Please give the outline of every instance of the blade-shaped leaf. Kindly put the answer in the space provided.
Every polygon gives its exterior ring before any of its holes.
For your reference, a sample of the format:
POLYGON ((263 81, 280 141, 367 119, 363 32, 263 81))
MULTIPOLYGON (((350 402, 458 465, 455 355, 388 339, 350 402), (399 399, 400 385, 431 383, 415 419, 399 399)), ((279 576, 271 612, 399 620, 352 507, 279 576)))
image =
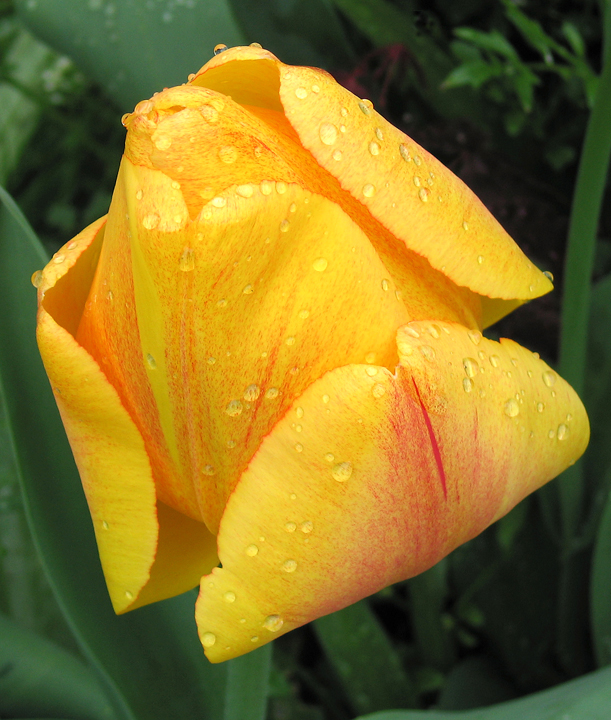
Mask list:
POLYGON ((33 535, 58 601, 85 655, 98 670, 120 719, 163 720, 173 717, 193 717, 215 720, 221 717, 225 670, 224 666, 211 666, 205 658, 198 640, 194 617, 194 592, 118 617, 113 613, 102 576, 88 511, 74 463, 35 344, 35 294, 28 278, 46 262, 45 254, 25 220, 9 196, 1 189, 0 198, 5 202, 0 214, 0 271, 2 275, 2 307, 0 311, 0 378, 4 388, 17 463, 33 535))
POLYGON ((24 630, 0 614, 0 712, 3 717, 22 716, 28 714, 71 717, 83 720, 112 720, 116 717, 96 675, 72 655, 58 646, 29 631, 24 630))
POLYGON ((606 668, 550 689, 522 698, 493 706, 469 711, 400 711, 384 712, 363 716, 356 720, 539 720, 559 720, 571 718, 578 720, 608 720, 611 703, 611 668, 606 668))
POLYGON ((208 60, 216 44, 239 45, 247 44, 227 0, 192 0, 182 3, 134 2, 130 0, 92 0, 76 3, 71 0, 47 0, 33 3, 26 0, 16 0, 16 6, 22 18, 33 32, 59 51, 68 55, 92 78, 99 82, 124 110, 131 110, 135 104, 165 87, 185 82, 189 73, 195 72, 208 60))

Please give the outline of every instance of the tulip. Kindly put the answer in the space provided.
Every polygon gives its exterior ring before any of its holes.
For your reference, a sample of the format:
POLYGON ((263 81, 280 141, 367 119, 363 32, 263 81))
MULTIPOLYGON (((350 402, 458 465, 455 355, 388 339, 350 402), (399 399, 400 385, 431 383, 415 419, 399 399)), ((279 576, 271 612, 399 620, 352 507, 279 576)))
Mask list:
POLYGON ((535 354, 509 340, 491 341, 480 331, 519 305, 551 290, 551 281, 533 265, 467 187, 431 155, 319 69, 287 66, 258 46, 232 48, 217 55, 184 85, 162 91, 126 116, 126 146, 108 216, 93 223, 54 256, 39 283, 38 343, 88 499, 108 591, 117 614, 201 586, 195 612, 201 641, 212 663, 241 655, 305 623, 423 571, 509 511, 522 498, 558 474, 583 453, 589 436, 588 418, 575 392, 535 354))

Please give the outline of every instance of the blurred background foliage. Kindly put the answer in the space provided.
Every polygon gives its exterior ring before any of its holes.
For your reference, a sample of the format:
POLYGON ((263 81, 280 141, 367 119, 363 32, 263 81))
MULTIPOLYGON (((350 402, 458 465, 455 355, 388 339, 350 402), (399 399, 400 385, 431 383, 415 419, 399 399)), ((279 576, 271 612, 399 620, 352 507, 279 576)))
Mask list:
MULTIPOLYGON (((108 209, 125 136, 119 117, 159 88, 180 83, 207 61, 215 44, 261 43, 286 62, 321 66, 438 157, 469 184, 532 259, 555 276, 557 291, 518 310, 489 332, 491 337, 506 335, 540 353, 552 365, 557 360, 564 252, 577 165, 602 66, 602 0, 119 0, 0 0, 0 184, 7 188, 49 254, 108 209)), ((551 489, 526 500, 501 521, 424 574, 275 641, 268 713, 269 720, 345 720, 394 708, 430 708, 447 711, 493 706, 472 718, 607 718, 611 707, 611 677, 608 672, 568 682, 611 663, 611 207, 608 185, 597 235, 585 399, 592 422, 592 443, 584 462, 585 483, 578 529, 568 544, 562 541, 551 489), (495 704, 557 686, 540 700, 508 711, 495 704), (576 562, 569 605, 561 599, 568 555, 576 562), (559 638, 569 622, 572 629, 569 653, 559 638)), ((0 273, 12 294, 3 306, 0 382, 0 717, 108 718, 224 717, 221 698, 226 669, 207 670, 203 653, 188 640, 195 632, 190 595, 116 619, 108 609, 77 478, 65 440, 41 445, 31 428, 59 427, 30 334, 34 323, 34 295, 28 275, 44 263, 44 255, 19 212, 8 200, 0 220, 0 273), (92 580, 70 571, 71 563, 91 565, 92 580), (183 693, 180 703, 167 696, 191 684, 209 688, 183 693), (85 513, 74 533, 57 533, 85 513), (25 515, 35 522, 33 543, 25 515), (24 381, 17 364, 32 373, 24 381)))

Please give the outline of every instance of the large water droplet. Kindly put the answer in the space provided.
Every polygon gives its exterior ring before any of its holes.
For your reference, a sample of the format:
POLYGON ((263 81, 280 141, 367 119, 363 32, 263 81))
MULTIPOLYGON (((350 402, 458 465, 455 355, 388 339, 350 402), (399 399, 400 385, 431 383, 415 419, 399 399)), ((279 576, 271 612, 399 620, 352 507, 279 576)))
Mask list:
POLYGON ((569 428, 568 426, 564 424, 560 424, 558 427, 557 432, 557 437, 559 441, 561 441, 565 439, 569 436, 569 428))
POLYGON ((468 377, 467 377, 463 379, 463 388, 465 392, 470 393, 473 389, 474 384, 473 383, 472 379, 468 377))
POLYGON ((375 188, 373 184, 369 183, 368 183, 363 186, 363 187, 362 191, 364 196, 368 198, 372 198, 375 193, 375 188))
POLYGON ((256 556, 258 554, 259 550, 258 546, 254 544, 250 544, 245 550, 245 552, 247 556, 252 557, 256 556))
POLYGON ((223 598, 226 602, 231 603, 235 602, 236 598, 236 594, 234 592, 230 591, 226 591, 223 596, 223 598))
POLYGON ((467 377, 472 378, 476 376, 479 371, 479 366, 477 361, 472 358, 468 357, 463 359, 462 363, 467 377))
POLYGON ((551 387, 555 384, 556 380, 556 374, 550 370, 543 372, 542 377, 544 383, 547 387, 551 387))
POLYGON ((367 99, 362 99, 364 100, 359 101, 358 106, 361 111, 366 115, 369 116, 373 107, 373 103, 371 101, 367 99))
POLYGON ((242 402, 236 399, 229 402, 226 408, 225 407, 225 412, 231 417, 235 417, 239 416, 242 412, 243 408, 242 402))
POLYGON ((482 338, 482 333, 478 331, 469 331, 468 334, 469 339, 470 339, 473 344, 478 345, 480 342, 482 338))
POLYGON ((228 48, 225 44, 221 43, 215 46, 213 51, 215 56, 227 50, 228 48))
POLYGON ((315 260, 312 265, 313 269, 318 272, 322 272, 326 269, 328 265, 328 260, 327 262, 326 258, 320 257, 315 260))
POLYGON ((37 270, 32 274, 31 278, 31 282, 34 287, 37 288, 41 285, 42 281, 42 272, 41 270, 37 270))
POLYGON ((298 99, 304 99, 307 97, 308 93, 307 89, 304 87, 300 87, 295 90, 295 94, 298 99))
POLYGON ((245 185, 240 185, 236 187, 236 194, 244 198, 248 198, 252 197, 254 191, 252 185, 248 184, 243 184, 245 185))
POLYGON ((331 145, 335 143, 337 139, 338 131, 335 125, 329 122, 325 122, 320 125, 319 132, 320 141, 326 145, 331 145))
POLYGON ((155 213, 152 213, 145 216, 142 221, 144 227, 148 230, 152 230, 157 227, 160 221, 159 215, 155 213))
POLYGON ((494 368, 498 368, 500 363, 500 358, 498 355, 494 354, 492 355, 491 355, 489 359, 491 364, 494 368))
POLYGON ((283 625, 283 621, 279 615, 270 615, 264 620, 263 625, 268 631, 273 632, 278 632, 283 625))
POLYGON ((376 142, 370 142, 368 148, 371 155, 376 156, 378 155, 380 151, 380 147, 378 143, 376 142))
POLYGON ((246 389, 244 393, 244 400, 248 402, 253 402, 259 398, 260 394, 260 390, 259 386, 255 384, 250 384, 246 389))
POLYGON ((342 462, 337 464, 332 468, 331 473, 333 478, 338 482, 345 482, 351 477, 353 470, 352 466, 350 462, 342 462))
POLYGON ((282 568, 285 572, 290 573, 294 572, 295 571, 297 567, 297 563, 295 560, 289 559, 283 563, 282 568))
POLYGON ((399 150, 400 154, 404 161, 408 162, 411 161, 411 156, 408 147, 404 144, 400 144, 399 146, 399 150))
POLYGON ((204 632, 201 638, 202 645, 207 648, 214 646, 216 642, 216 637, 213 633, 209 632, 204 632))
POLYGON ((226 198, 220 196, 216 196, 218 197, 215 197, 210 201, 213 206, 217 208, 221 208, 225 206, 226 204, 226 198))
POLYGON ((510 398, 504 405, 504 411, 507 416, 512 418, 517 416, 520 411, 518 402, 514 398, 510 398))

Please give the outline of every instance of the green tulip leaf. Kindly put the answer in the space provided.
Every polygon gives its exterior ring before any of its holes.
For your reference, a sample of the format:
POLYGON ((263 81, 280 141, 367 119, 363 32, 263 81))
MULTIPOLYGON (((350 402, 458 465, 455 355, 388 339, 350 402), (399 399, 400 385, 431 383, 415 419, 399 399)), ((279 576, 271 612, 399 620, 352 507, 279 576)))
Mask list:
POLYGON ((1 717, 31 714, 54 716, 58 715, 86 720, 114 720, 116 716, 95 674, 74 656, 55 644, 29 631, 24 630, 4 616, 0 614, 0 710, 1 717))
POLYGON ((547 690, 515 700, 488 707, 467 711, 394 711, 377 713, 361 717, 356 720, 517 720, 559 720, 571 718, 578 720, 608 720, 611 703, 611 668, 605 668, 547 690))
POLYGON ((313 624, 316 634, 350 701, 356 711, 361 713, 396 707, 414 707, 416 703, 413 686, 397 654, 384 630, 370 608, 367 599, 318 619, 313 624))
MULTIPOLYGON (((607 499, 607 503, 601 518, 594 548, 591 582, 591 630, 597 662, 599 666, 610 665, 611 661, 611 517, 611 499, 607 499)), ((611 485, 611 463, 605 475, 604 483, 608 489, 611 485)))
POLYGON ((54 48, 72 58, 87 75, 101 84, 124 111, 131 111, 137 102, 166 87, 178 85, 186 81, 189 73, 196 72, 211 56, 215 45, 223 43, 229 46, 247 44, 228 0, 187 0, 175 3, 137 2, 130 0, 89 0, 75 3, 71 0, 16 0, 15 4, 21 17, 30 29, 54 48))
POLYGON ((165 720, 169 718, 196 717, 205 720, 220 720, 223 712, 223 692, 226 670, 224 666, 211 666, 205 658, 198 639, 194 616, 194 592, 117 617, 112 610, 101 571, 89 514, 76 469, 37 349, 35 339, 36 298, 29 277, 48 260, 27 222, 6 192, 0 189, 0 198, 5 206, 0 211, 0 265, 3 289, 0 316, 0 381, 4 390, 15 457, 31 529, 51 585, 61 608, 86 658, 97 671, 118 720, 165 720))

